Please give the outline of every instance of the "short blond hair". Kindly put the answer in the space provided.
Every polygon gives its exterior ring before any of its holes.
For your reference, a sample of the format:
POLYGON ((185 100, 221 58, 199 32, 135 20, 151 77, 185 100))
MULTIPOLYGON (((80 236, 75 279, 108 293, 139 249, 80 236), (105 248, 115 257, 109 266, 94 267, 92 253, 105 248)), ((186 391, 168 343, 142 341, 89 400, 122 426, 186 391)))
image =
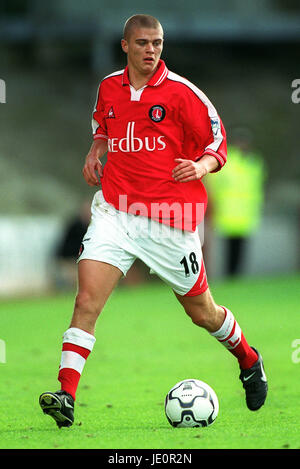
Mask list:
POLYGON ((123 33, 123 38, 128 41, 132 32, 133 28, 142 28, 161 29, 163 32, 163 29, 159 21, 154 17, 150 15, 142 14, 136 14, 127 19, 124 26, 123 33))

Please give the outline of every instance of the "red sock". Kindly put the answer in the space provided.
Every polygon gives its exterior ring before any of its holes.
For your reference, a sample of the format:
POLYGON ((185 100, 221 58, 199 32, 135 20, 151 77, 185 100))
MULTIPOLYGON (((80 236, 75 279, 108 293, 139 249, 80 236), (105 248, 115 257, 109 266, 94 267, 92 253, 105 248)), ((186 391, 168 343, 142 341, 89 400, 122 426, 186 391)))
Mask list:
POLYGON ((63 345, 58 379, 61 384, 61 390, 68 392, 73 397, 74 401, 76 397, 76 393, 79 382, 86 360, 93 348, 95 337, 88 333, 78 328, 70 328, 65 333, 63 337, 63 345))
POLYGON ((227 348, 238 360, 239 364, 242 369, 246 369, 252 367, 255 362, 257 361, 258 357, 255 351, 250 347, 245 338, 238 323, 236 321, 231 311, 224 307, 225 315, 224 322, 219 330, 210 334, 213 336, 227 348))
POLYGON ((246 369, 251 368, 258 359, 258 355, 257 354, 248 344, 243 334, 243 332, 241 332, 241 340, 238 345, 234 348, 229 351, 238 359, 239 364, 242 369, 246 369))

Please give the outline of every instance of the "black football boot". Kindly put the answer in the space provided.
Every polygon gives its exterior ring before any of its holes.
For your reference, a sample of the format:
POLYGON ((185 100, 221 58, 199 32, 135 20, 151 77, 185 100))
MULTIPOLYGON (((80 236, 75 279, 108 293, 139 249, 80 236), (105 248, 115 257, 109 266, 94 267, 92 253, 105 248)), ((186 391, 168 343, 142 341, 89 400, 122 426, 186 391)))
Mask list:
POLYGON ((250 410, 255 411, 259 409, 264 403, 267 395, 268 388, 267 379, 264 370, 263 359, 259 352, 253 347, 251 348, 258 354, 258 359, 251 368, 245 370, 241 369, 240 375, 239 377, 242 382, 244 388, 246 393, 246 402, 247 406, 250 410))
POLYGON ((39 403, 44 413, 51 416, 55 420, 58 427, 69 427, 73 424, 74 420, 74 400, 72 396, 68 393, 64 391, 58 391, 54 393, 50 392, 46 392, 40 395, 39 399, 39 403))

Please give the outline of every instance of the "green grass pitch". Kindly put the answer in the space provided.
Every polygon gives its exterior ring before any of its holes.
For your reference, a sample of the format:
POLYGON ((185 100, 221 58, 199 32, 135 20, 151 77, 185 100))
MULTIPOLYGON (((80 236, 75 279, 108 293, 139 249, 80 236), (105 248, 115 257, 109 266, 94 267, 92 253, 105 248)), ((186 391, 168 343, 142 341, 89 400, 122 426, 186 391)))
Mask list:
POLYGON ((216 301, 229 307, 235 314, 249 343, 257 347, 263 356, 269 383, 269 394, 265 405, 257 412, 251 412, 246 408, 244 392, 238 378, 239 370, 236 360, 229 352, 205 331, 192 324, 168 287, 161 283, 150 283, 137 288, 120 287, 113 293, 97 323, 96 344, 83 372, 77 394, 74 425, 70 428, 58 429, 51 418, 43 415, 37 402, 40 392, 58 390, 57 374, 60 359, 62 335, 68 327, 73 305, 73 295, 58 295, 49 297, 1 301, 0 309, 0 337, 6 344, 6 363, 0 363, 0 447, 8 449, 78 448, 159 449, 191 449, 238 448, 245 449, 300 448, 300 364, 292 344, 296 339, 300 339, 299 318, 300 309, 299 294, 300 276, 295 274, 290 276, 215 282, 210 285, 216 301), (195 378, 205 381, 215 389, 220 403, 220 412, 214 424, 207 428, 177 429, 170 426, 164 415, 164 398, 169 389, 177 382, 186 378, 195 378))

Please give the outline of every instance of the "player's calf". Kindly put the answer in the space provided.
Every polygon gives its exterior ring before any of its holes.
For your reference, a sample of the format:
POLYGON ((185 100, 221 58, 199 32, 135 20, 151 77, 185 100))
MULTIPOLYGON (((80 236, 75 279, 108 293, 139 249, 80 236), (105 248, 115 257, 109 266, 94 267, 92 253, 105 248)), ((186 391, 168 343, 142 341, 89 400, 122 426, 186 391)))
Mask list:
POLYGON ((200 295, 190 296, 181 296, 177 294, 175 295, 184 308, 187 315, 190 317, 194 324, 205 329, 209 332, 213 332, 219 329, 224 321, 225 313, 224 309, 216 304, 215 303, 210 293, 209 288, 205 292, 200 295))

